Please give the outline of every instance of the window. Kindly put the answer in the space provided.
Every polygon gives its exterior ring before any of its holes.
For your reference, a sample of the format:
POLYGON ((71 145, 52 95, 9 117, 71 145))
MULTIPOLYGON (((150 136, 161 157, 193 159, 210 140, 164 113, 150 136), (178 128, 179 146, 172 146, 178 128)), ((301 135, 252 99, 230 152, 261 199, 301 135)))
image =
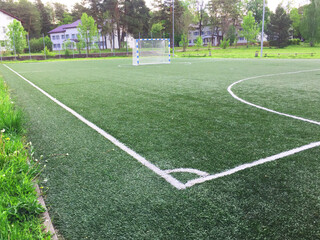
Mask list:
POLYGON ((56 40, 59 40, 60 38, 60 36, 58 34, 56 37, 56 40))
POLYGON ((56 48, 58 46, 55 44, 53 44, 53 48, 56 48))
POLYGON ((198 41, 195 39, 194 38, 193 43, 196 43, 198 41))
POLYGON ((72 39, 75 39, 75 34, 72 34, 72 39))
POLYGON ((69 39, 69 34, 66 34, 66 39, 69 39))
POLYGON ((204 33, 205 32, 201 31, 201 35, 204 35, 204 33))
POLYGON ((57 48, 60 49, 60 44, 57 44, 57 48))
POLYGON ((55 40, 55 35, 53 35, 52 38, 52 40, 55 40))
POLYGON ((3 32, 5 35, 6 31, 6 27, 3 27, 3 32))
POLYGON ((242 41, 246 39, 243 37, 239 37, 239 41, 242 41))
POLYGON ((199 32, 195 31, 197 32, 194 32, 195 37, 196 36, 199 35, 199 32))
POLYGON ((207 31, 206 33, 207 35, 211 35, 213 33, 211 31, 207 31))
POLYGON ((65 36, 63 35, 61 35, 61 39, 65 39, 65 36))
POLYGON ((189 40, 189 43, 191 43, 191 40, 189 40))

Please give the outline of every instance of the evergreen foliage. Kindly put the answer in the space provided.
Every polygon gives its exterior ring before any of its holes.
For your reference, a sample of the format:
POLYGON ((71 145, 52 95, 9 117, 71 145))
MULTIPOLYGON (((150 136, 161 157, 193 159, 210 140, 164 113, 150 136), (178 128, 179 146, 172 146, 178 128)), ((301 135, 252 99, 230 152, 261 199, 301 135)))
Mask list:
POLYGON ((281 48, 288 46, 289 42, 289 30, 291 26, 292 21, 291 20, 289 14, 287 14, 285 10, 279 5, 276 10, 276 12, 271 14, 270 19, 270 23, 268 24, 268 28, 266 32, 268 36, 268 42, 269 40, 271 46, 275 46, 281 48))

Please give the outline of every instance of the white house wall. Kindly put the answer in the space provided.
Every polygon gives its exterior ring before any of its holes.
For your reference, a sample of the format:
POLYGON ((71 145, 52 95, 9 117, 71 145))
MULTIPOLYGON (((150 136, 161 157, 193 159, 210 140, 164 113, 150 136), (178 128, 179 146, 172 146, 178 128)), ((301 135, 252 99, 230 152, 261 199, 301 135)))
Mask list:
MULTIPOLYGON (((78 32, 77 28, 67 28, 65 32, 55 33, 51 33, 50 36, 51 40, 53 44, 53 50, 56 51, 63 50, 63 42, 67 39, 73 40, 74 39, 78 39, 78 32)), ((110 35, 107 35, 107 47, 109 50, 112 46, 110 41, 111 37, 110 35)), ((118 36, 116 35, 114 35, 114 40, 115 48, 119 48, 118 41, 118 36)), ((105 38, 100 34, 100 42, 104 47, 105 42, 104 40, 105 38)), ((130 48, 131 42, 132 37, 128 37, 128 44, 130 48)), ((97 41, 96 44, 98 44, 97 41)))
MULTIPOLYGON (((0 41, 4 41, 8 40, 6 34, 8 31, 8 25, 13 22, 14 18, 0 11, 0 41)), ((1 51, 3 51, 6 49, 3 47, 2 46, 1 51)))

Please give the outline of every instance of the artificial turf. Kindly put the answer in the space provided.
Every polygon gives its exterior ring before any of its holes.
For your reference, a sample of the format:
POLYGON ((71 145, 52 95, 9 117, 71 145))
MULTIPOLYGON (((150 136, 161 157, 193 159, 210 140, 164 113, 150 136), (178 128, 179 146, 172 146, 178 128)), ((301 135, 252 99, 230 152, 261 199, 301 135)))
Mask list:
MULTIPOLYGON (((66 239, 234 239, 320 239, 319 199, 320 191, 318 184, 320 179, 319 148, 314 148, 280 160, 179 191, 75 118, 0 64, 0 70, 19 101, 29 119, 28 134, 34 145, 38 155, 44 155, 43 164, 48 165, 42 176, 43 184, 47 189, 47 201, 54 224, 66 239)), ((182 168, 195 168, 213 174, 249 162, 320 140, 319 126, 273 114, 248 106, 233 99, 227 91, 227 87, 236 80, 259 75, 317 69, 319 65, 319 60, 223 60, 185 58, 174 60, 172 64, 133 67, 127 59, 12 64, 8 65, 41 88, 106 131, 162 169, 182 168)), ((235 85, 233 91, 242 98, 257 104, 282 112, 320 121, 319 71, 258 78, 235 85)), ((190 174, 174 173, 177 180, 186 181, 196 176, 190 174)))

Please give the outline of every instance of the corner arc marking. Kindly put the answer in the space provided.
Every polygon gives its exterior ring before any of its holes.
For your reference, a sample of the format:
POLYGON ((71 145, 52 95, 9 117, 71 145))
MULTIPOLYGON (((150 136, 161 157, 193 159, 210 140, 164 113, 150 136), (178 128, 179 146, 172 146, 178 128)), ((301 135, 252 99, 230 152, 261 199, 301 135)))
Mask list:
POLYGON ((58 105, 70 113, 91 128, 97 132, 115 145, 134 158, 143 165, 145 166, 164 179, 173 186, 178 189, 186 189, 185 185, 169 174, 159 168, 131 149, 111 135, 106 132, 88 120, 78 113, 61 102, 39 87, 24 77, 20 74, 9 67, 5 63, 4 66, 39 91, 58 105))
POLYGON ((177 169, 173 169, 165 170, 165 172, 169 174, 172 173, 192 173, 202 177, 207 176, 210 174, 208 173, 197 169, 189 168, 175 168, 177 169))

